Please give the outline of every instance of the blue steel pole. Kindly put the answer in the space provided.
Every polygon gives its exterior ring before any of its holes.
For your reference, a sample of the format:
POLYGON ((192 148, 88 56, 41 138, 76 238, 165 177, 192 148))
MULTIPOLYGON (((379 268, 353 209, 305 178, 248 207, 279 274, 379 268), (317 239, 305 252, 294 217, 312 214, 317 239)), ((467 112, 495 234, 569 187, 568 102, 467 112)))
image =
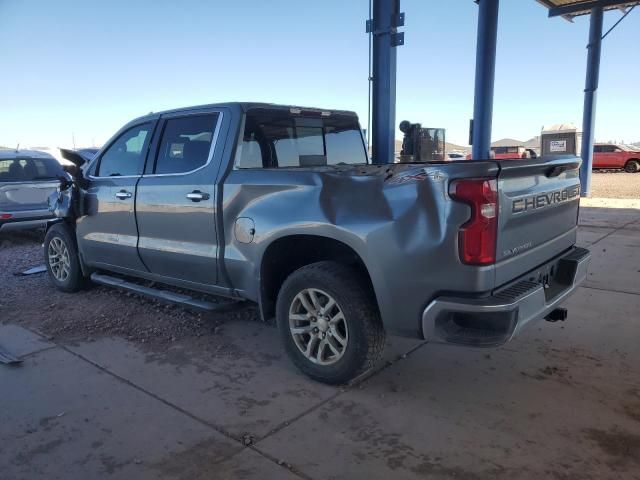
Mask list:
POLYGON ((597 92, 599 81, 602 36, 603 24, 603 7, 596 7, 591 10, 590 21, 589 38, 586 75, 584 95, 583 124, 581 155, 583 160, 580 173, 581 185, 581 196, 585 197, 589 195, 590 191, 593 157, 593 150, 596 106, 597 92))
POLYGON ((472 159, 477 160, 490 158, 492 122, 496 55, 499 0, 479 0, 476 59, 473 125, 472 138, 472 159))
POLYGON ((373 0, 373 20, 372 29, 373 33, 372 64, 373 75, 372 86, 372 159, 375 164, 394 163, 395 137, 396 83, 396 50, 393 39, 395 31, 394 20, 400 13, 400 0, 373 0))

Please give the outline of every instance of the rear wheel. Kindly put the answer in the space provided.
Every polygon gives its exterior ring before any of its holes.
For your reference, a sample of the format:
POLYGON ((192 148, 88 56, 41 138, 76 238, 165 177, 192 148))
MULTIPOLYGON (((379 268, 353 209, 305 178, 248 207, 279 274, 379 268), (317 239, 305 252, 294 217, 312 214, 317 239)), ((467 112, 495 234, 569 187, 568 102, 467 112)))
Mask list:
POLYGON ((628 173, 637 173, 640 169, 640 161, 636 160, 629 160, 625 165, 624 170, 628 173))
POLYGON ((54 225, 47 231, 44 242, 44 252, 45 262, 49 276, 54 285, 60 290, 67 292, 74 292, 79 290, 85 285, 86 280, 82 273, 76 245, 72 232, 65 224, 59 223, 54 225))
POLYGON ((284 283, 278 295, 276 314, 279 331, 287 353, 298 368, 311 378, 328 384, 341 384, 346 383, 373 366, 381 356, 384 346, 385 334, 375 302, 358 272, 339 263, 326 261, 305 266, 291 274, 284 283))

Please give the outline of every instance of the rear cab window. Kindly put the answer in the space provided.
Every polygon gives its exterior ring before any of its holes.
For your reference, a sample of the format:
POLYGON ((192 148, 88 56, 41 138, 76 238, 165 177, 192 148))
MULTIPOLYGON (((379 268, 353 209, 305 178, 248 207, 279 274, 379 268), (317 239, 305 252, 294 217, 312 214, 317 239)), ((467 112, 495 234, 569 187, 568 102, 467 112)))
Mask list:
POLYGON ((303 111, 299 114, 282 109, 260 109, 248 110, 245 119, 245 128, 236 156, 236 167, 241 169, 254 168, 280 168, 317 167, 335 165, 360 165, 368 163, 367 153, 360 127, 356 116, 342 113, 322 113, 318 111, 303 111))

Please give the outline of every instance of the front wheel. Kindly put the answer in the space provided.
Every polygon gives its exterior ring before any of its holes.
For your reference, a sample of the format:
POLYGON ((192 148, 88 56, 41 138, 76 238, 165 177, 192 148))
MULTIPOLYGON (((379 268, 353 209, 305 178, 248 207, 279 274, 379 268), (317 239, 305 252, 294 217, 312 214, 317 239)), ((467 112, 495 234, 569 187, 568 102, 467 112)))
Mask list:
POLYGON ((640 169, 640 162, 637 160, 629 160, 625 165, 624 170, 628 173, 637 173, 640 169))
POLYGON ((81 289, 84 285, 86 280, 82 273, 75 241, 69 228, 64 223, 59 223, 54 225, 47 231, 44 242, 44 252, 45 262, 49 276, 55 287, 62 291, 69 292, 75 292, 81 289))
POLYGON ((300 370, 313 379, 330 384, 344 384, 375 365, 382 353, 384 346, 385 334, 375 302, 359 272, 336 262, 325 261, 309 265, 296 270, 287 278, 279 292, 276 308, 276 314, 279 331, 288 355, 300 370))

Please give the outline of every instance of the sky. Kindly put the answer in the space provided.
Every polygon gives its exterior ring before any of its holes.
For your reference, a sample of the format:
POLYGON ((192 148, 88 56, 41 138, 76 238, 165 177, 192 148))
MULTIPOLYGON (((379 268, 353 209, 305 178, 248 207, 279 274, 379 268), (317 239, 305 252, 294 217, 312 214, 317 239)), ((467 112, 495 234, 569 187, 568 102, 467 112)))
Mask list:
MULTIPOLYGON (((261 101, 357 111, 363 127, 367 125, 368 42, 364 24, 368 14, 368 0, 140 0, 136 1, 0 0, 0 145, 46 146, 102 146, 125 122, 151 111, 225 101, 261 101)), ((533 0, 501 0, 500 10, 493 131, 493 140, 507 137, 526 140, 540 133, 542 125, 571 122, 581 125, 589 18, 577 18, 573 24, 560 18, 548 19, 546 9, 533 0)), ((430 127, 446 127, 448 141, 466 145, 473 106, 477 5, 471 0, 401 0, 401 8, 405 13, 405 45, 398 48, 397 93, 397 123, 405 119, 430 127)), ((604 41, 597 109, 596 140, 640 141, 640 51, 640 8, 635 9, 604 41)), ((620 11, 605 13, 605 30, 621 17, 620 11)))

